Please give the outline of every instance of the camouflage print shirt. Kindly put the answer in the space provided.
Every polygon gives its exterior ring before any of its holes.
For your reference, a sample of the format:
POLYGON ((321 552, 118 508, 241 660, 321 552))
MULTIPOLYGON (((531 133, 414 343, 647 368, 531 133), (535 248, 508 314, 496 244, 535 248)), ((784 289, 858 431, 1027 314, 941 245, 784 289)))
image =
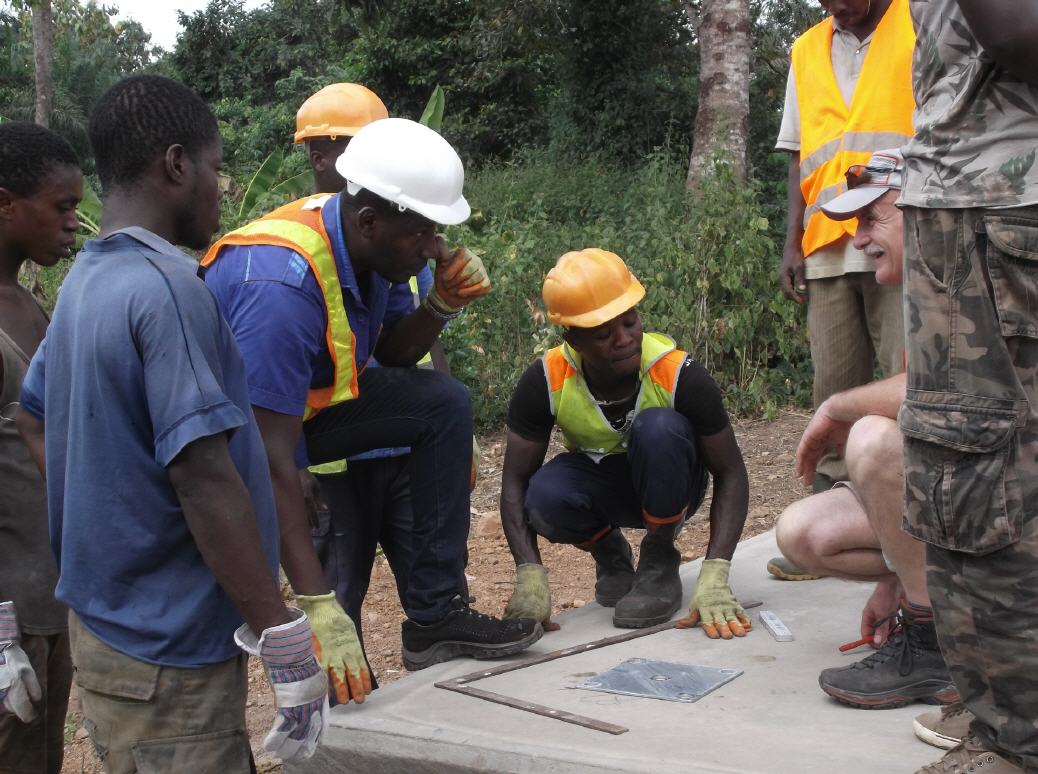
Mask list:
POLYGON ((987 55, 972 34, 955 0, 911 0, 910 4, 917 35, 913 66, 914 94, 917 106, 914 116, 915 136, 904 148, 907 171, 900 203, 925 208, 1015 207, 1038 203, 1038 165, 1035 158, 1038 147, 1038 90, 1008 74, 987 55))

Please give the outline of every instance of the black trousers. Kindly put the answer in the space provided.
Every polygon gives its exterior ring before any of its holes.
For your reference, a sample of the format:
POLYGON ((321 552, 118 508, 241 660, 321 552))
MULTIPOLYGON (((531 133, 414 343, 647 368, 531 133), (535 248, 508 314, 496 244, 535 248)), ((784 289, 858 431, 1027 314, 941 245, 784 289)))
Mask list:
POLYGON ((671 409, 655 408, 643 411, 635 418, 630 432, 627 454, 610 455, 596 463, 584 453, 574 452, 560 454, 540 468, 530 480, 525 502, 525 513, 529 524, 540 535, 555 543, 575 544, 587 541, 607 527, 645 527, 644 513, 662 520, 674 516, 687 507, 689 516, 699 507, 705 495, 708 473, 698 454, 695 430, 685 416, 671 409))

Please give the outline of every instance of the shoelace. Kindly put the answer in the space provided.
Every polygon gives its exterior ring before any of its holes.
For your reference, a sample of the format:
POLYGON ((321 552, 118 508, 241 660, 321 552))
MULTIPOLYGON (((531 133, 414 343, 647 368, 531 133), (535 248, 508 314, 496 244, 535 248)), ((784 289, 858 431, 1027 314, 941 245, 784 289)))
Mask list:
MULTIPOLYGON (((879 666, 891 658, 896 656, 898 660, 898 673, 903 676, 908 675, 912 670, 914 663, 914 654, 921 648, 916 641, 912 625, 907 622, 903 613, 899 610, 894 614, 878 621, 875 627, 877 629, 885 622, 893 618, 895 623, 887 640, 879 649, 855 665, 869 669, 879 666)), ((864 644, 870 641, 865 640, 858 644, 864 644)))
POLYGON ((965 705, 961 702, 956 702, 942 708, 941 713, 941 720, 943 721, 959 715, 964 714, 968 711, 965 705))

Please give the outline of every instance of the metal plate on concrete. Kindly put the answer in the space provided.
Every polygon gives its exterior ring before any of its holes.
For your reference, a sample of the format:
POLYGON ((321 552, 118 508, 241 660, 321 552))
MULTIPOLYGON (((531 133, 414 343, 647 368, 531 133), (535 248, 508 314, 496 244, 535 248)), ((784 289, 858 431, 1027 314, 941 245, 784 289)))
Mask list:
POLYGON ((742 674, 742 670, 634 658, 628 660, 573 687, 577 688, 610 693, 688 703, 693 703, 742 674))

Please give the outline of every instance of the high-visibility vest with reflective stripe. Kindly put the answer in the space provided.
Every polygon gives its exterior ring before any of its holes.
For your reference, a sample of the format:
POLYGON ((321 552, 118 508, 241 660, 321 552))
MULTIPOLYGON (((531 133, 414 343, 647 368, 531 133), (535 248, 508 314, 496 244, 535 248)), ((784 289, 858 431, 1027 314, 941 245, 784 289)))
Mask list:
MULTIPOLYGON (((421 305, 422 300, 418 283, 417 276, 412 276, 409 280, 409 285, 412 292, 415 310, 421 305)), ((434 368, 431 355, 428 351, 417 363, 417 367, 430 369, 434 368)))
POLYGON ((325 338, 333 365, 333 382, 330 386, 309 389, 304 414, 305 421, 324 408, 356 398, 358 394, 357 371, 354 358, 355 338, 348 320, 332 247, 321 216, 321 208, 329 195, 299 199, 275 210, 262 218, 226 235, 212 246, 202 261, 202 266, 208 266, 218 260, 222 249, 230 245, 254 246, 269 245, 288 248, 302 256, 309 264, 324 298, 327 320, 325 338))
POLYGON ((802 248, 805 256, 856 231, 857 219, 838 221, 830 220, 819 208, 846 189, 845 172, 853 164, 866 164, 873 151, 902 146, 913 134, 912 116, 914 108, 911 73, 915 34, 907 0, 893 0, 874 32, 848 109, 836 81, 831 61, 833 21, 830 16, 806 32, 793 43, 792 61, 801 125, 800 152, 800 185, 806 205, 802 248))
MULTIPOLYGON (((542 358, 548 388, 551 411, 563 435, 564 444, 568 450, 596 454, 626 453, 630 424, 624 432, 614 429, 594 399, 583 377, 580 356, 567 343, 548 351, 542 358)), ((679 373, 687 353, 677 349, 671 339, 659 333, 644 333, 642 340, 641 365, 641 382, 634 409, 635 415, 649 408, 673 408, 679 373)))

